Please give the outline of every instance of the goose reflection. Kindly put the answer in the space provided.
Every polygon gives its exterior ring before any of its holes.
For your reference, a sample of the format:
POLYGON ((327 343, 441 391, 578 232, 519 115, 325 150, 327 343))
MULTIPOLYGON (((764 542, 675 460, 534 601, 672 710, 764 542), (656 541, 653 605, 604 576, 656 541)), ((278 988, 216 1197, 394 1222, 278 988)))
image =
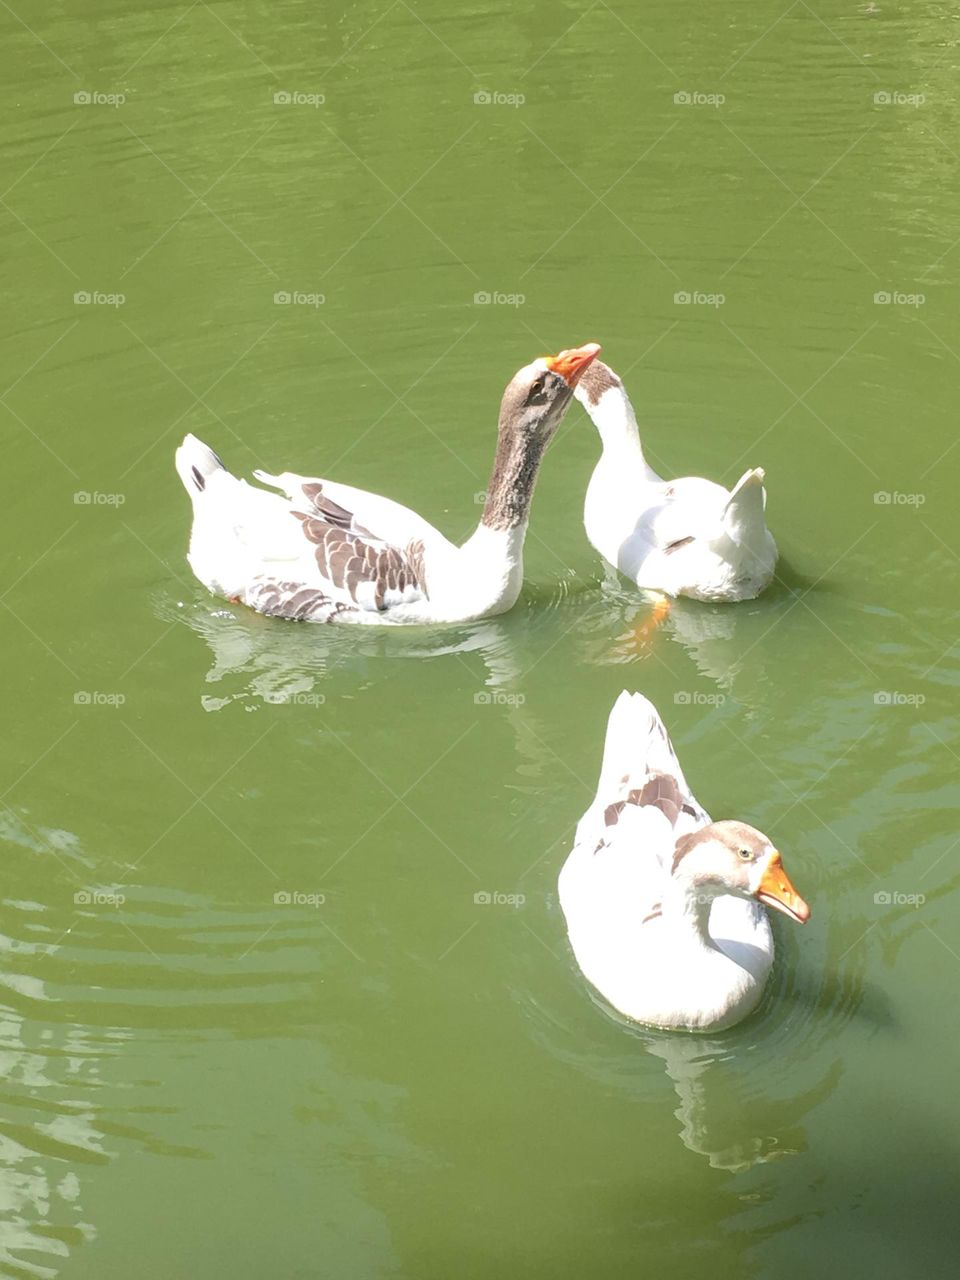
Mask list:
MULTIPOLYGON (((705 679, 726 695, 732 695, 748 649, 751 686, 762 680, 765 670, 763 646, 751 647, 764 630, 774 623, 783 607, 781 597, 788 595, 775 586, 760 601, 737 605, 704 603, 682 599, 671 599, 625 586, 623 580, 609 570, 601 585, 602 617, 608 641, 597 653, 597 661, 624 664, 647 657, 654 646, 673 643, 682 649, 705 679)), ((669 663, 669 656, 662 647, 660 651, 669 663)))
POLYGON ((180 604, 179 615, 208 645, 213 659, 205 680, 221 690, 202 696, 202 704, 207 711, 217 711, 237 701, 297 702, 323 701, 325 683, 336 675, 348 674, 354 684, 372 675, 376 663, 386 658, 393 660, 451 658, 464 660, 477 653, 486 665, 486 676, 479 690, 507 693, 522 674, 508 630, 500 622, 488 620, 451 629, 382 630, 375 628, 330 628, 308 623, 278 625, 275 621, 241 609, 180 604))
POLYGON ((750 1049, 738 1052, 720 1040, 680 1036, 649 1038, 646 1048, 654 1056, 662 1059, 679 1103, 674 1113, 680 1122, 679 1137, 687 1149, 705 1157, 712 1168, 740 1171, 758 1164, 804 1151, 807 1145, 802 1122, 804 1115, 832 1092, 841 1075, 840 1063, 836 1060, 812 1087, 798 1094, 787 1088, 774 1092, 766 1083, 760 1088, 750 1049))
POLYGON ((515 993, 539 1027, 537 1035, 546 1053, 574 1067, 594 1087, 616 1092, 654 1105, 657 1093, 650 1072, 650 1059, 660 1060, 676 1095, 677 1136, 687 1150, 706 1159, 712 1168, 736 1172, 808 1150, 804 1119, 836 1090, 842 1075, 842 1062, 831 1046, 838 1024, 847 1018, 836 1008, 826 1019, 826 1035, 810 1016, 782 1020, 771 1012, 783 993, 764 1003, 768 1010, 736 1030, 710 1035, 699 1033, 663 1033, 638 1027, 614 1011, 598 994, 583 987, 590 1022, 600 1013, 615 1039, 599 1045, 596 1034, 584 1044, 582 1027, 577 1031, 561 1013, 539 1006, 529 990, 515 993))

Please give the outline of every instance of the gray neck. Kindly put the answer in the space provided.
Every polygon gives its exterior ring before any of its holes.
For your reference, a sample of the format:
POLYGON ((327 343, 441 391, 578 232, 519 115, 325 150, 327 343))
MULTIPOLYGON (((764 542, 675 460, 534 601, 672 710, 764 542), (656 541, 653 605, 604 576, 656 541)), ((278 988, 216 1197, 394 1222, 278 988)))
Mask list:
POLYGON ((488 528, 500 531, 514 529, 527 521, 538 472, 547 443, 539 434, 523 434, 501 424, 496 453, 488 487, 481 523, 488 528))

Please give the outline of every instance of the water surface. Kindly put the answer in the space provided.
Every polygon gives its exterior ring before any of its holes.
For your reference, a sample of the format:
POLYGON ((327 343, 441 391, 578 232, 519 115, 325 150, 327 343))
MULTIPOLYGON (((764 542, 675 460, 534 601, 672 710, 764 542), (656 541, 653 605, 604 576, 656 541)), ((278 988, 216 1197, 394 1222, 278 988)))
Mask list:
POLYGON ((941 6, 843 3, 706 7, 351 5, 79 4, 1 12, 5 264, 2 573, 6 730, 2 742, 0 1269, 10 1277, 458 1277, 809 1276, 945 1276, 955 1274, 957 913, 956 387, 958 355, 957 20, 941 6), (452 630, 362 634, 272 622, 209 598, 184 564, 189 515, 171 452, 188 429, 210 442, 235 470, 297 468, 391 494, 460 539, 478 520, 502 384, 533 355, 595 338, 633 393, 649 457, 666 472, 734 481, 749 464, 765 466, 782 576, 761 600, 729 609, 682 602, 652 638, 640 595, 606 571, 584 539, 579 514, 598 441, 576 405, 547 458, 533 513, 523 598, 508 616, 452 630), (567 950, 555 879, 596 781, 606 716, 621 688, 642 689, 664 712, 695 793, 715 816, 741 816, 773 834, 815 914, 805 930, 775 920, 778 962, 761 1010, 716 1038, 658 1037, 624 1026, 590 995, 567 950))

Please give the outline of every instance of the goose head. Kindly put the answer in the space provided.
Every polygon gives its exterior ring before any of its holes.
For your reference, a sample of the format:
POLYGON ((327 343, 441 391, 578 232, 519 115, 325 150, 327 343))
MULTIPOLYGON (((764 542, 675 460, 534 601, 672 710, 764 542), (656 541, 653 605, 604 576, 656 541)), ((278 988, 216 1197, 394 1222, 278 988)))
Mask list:
POLYGON ((576 386, 601 349, 595 342, 539 358, 517 371, 503 393, 499 414, 497 450, 487 496, 482 523, 493 529, 513 529, 526 519, 540 462, 572 400, 576 386))
POLYGON ((574 349, 564 350, 553 356, 539 357, 516 373, 505 389, 501 403, 499 424, 501 431, 524 438, 539 437, 546 445, 553 436, 581 380, 601 349, 595 342, 574 349))
POLYGON ((673 877, 690 892, 709 899, 722 893, 757 901, 782 912, 799 923, 806 923, 811 913, 810 907, 795 889, 783 867, 780 853, 763 833, 748 824, 737 821, 721 821, 712 823, 678 840, 675 849, 672 868, 673 877))

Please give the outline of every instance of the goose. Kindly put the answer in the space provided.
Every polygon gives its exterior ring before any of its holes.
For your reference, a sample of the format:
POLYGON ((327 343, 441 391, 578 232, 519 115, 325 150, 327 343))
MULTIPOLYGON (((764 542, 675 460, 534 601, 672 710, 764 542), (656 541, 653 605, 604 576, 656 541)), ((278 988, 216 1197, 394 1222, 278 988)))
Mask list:
POLYGON ((746 471, 731 491, 698 476, 665 482, 644 460, 634 410, 619 376, 606 365, 596 360, 580 381, 575 394, 596 426, 602 441, 602 454, 589 483, 584 509, 584 526, 591 545, 609 562, 642 588, 705 601, 737 601, 755 598, 772 580, 777 560, 777 547, 765 524, 764 470, 757 468, 746 471))
POLYGON ((578 825, 574 845, 559 875, 559 898, 576 962, 591 985, 624 1017, 647 1026, 705 1031, 725 1029, 747 1016, 759 1002, 774 958, 773 938, 765 906, 776 909, 805 924, 811 912, 788 878, 779 853, 765 834, 740 820, 712 821, 689 790, 665 727, 655 707, 642 694, 623 691, 609 716, 602 768, 596 797, 578 825))
POLYGON ((324 623, 444 623, 468 621, 504 612, 513 606, 522 586, 522 553, 532 495, 542 457, 570 404, 576 383, 601 348, 592 343, 532 361, 513 376, 502 397, 494 464, 478 528, 462 546, 454 545, 423 518, 395 501, 340 483, 286 472, 277 475, 255 470, 255 478, 279 493, 251 485, 231 474, 210 447, 188 434, 176 453, 176 468, 194 507, 188 561, 195 575, 211 592, 267 615, 324 623))

